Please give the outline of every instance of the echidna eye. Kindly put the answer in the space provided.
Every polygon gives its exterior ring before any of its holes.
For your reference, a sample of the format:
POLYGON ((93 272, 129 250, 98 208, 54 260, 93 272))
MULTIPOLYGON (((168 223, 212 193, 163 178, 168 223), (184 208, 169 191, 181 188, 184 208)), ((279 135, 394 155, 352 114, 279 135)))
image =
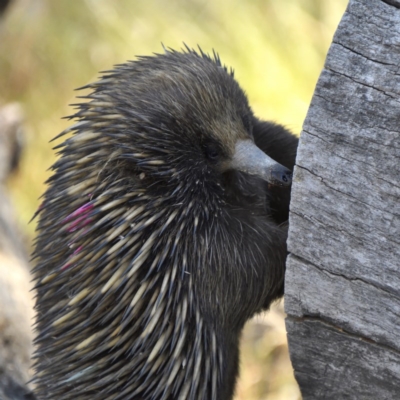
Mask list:
POLYGON ((205 147, 205 154, 208 159, 212 162, 214 162, 218 161, 220 151, 218 147, 215 143, 207 143, 205 147))

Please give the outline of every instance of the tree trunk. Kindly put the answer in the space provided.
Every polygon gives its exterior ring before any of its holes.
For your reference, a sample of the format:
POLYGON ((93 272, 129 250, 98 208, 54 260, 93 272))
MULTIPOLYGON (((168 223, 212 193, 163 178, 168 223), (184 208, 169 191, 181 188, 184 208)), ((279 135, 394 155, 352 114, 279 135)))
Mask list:
POLYGON ((400 0, 351 0, 336 33, 315 91, 301 135, 293 182, 288 246, 290 253, 288 258, 285 291, 286 321, 290 352, 295 374, 304 399, 400 399, 400 108, 400 0))

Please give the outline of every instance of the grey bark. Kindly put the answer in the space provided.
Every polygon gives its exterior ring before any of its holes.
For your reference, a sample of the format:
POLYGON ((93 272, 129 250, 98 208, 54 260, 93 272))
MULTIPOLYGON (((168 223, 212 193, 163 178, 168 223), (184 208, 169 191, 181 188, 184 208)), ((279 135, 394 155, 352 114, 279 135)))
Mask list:
POLYGON ((351 0, 335 35, 309 109, 301 135, 293 182, 288 245, 290 254, 288 258, 285 288, 286 321, 290 352, 295 374, 304 399, 400 399, 400 101, 400 0, 351 0))

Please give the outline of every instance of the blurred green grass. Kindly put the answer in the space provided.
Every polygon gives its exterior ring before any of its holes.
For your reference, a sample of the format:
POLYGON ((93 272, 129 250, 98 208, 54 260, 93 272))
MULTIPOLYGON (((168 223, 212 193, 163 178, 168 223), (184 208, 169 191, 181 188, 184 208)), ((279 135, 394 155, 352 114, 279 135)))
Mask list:
MULTIPOLYGON (((10 186, 21 224, 31 241, 36 223, 27 224, 39 204, 38 197, 44 192, 44 182, 49 176, 48 169, 55 159, 49 140, 69 125, 61 117, 73 113, 68 104, 75 102, 73 89, 96 79, 98 71, 110 69, 113 65, 135 57, 162 51, 162 44, 179 50, 185 42, 190 48, 199 45, 207 52, 216 50, 225 64, 234 68, 236 78, 247 93, 255 113, 260 117, 281 122, 298 134, 333 35, 348 0, 176 0, 172 1, 158 0, 84 0, 80 1, 60 0, 15 0, 0 23, 0 104, 12 101, 22 102, 26 115, 26 148, 19 173, 11 182, 10 186)), ((265 319, 259 316, 244 332, 242 374, 238 389, 237 399, 280 399, 284 400, 297 399, 299 395, 288 360, 284 324, 277 311, 265 319)))

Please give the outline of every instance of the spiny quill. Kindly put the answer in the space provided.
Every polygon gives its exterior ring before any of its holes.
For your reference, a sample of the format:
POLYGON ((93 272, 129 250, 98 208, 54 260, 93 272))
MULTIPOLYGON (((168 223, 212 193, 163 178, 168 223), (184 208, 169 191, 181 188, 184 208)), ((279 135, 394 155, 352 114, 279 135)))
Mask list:
POLYGON ((86 102, 77 105, 76 123, 60 135, 73 134, 57 147, 60 157, 53 167, 39 215, 38 232, 35 245, 36 321, 35 385, 38 399, 160 399, 227 400, 232 398, 238 371, 238 341, 245 322, 256 313, 268 308, 271 302, 283 294, 284 269, 291 174, 298 140, 281 126, 258 120, 253 114, 244 93, 218 57, 187 49, 183 52, 171 51, 119 65, 96 82, 83 88, 91 90, 86 102))

